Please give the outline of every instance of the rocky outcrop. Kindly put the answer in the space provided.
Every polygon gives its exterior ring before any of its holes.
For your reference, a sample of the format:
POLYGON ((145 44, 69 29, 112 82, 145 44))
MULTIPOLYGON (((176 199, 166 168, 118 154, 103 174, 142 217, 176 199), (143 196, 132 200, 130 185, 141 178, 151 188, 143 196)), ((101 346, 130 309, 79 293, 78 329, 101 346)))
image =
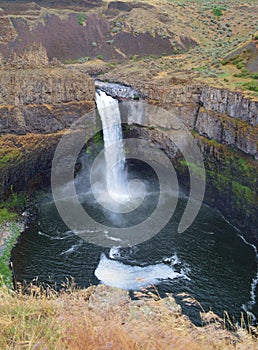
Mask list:
POLYGON ((206 190, 205 201, 220 210, 227 219, 242 231, 241 232, 246 239, 258 247, 258 237, 257 233, 258 221, 257 211, 258 203, 258 198, 257 191, 258 181, 257 177, 258 171, 258 161, 240 151, 202 136, 195 134, 195 139, 199 146, 204 156, 205 169, 206 173, 206 190))
POLYGON ((92 103, 87 101, 77 102, 69 102, 71 103, 50 105, 50 104, 33 106, 33 105, 22 106, 2 107, 0 109, 0 113, 2 117, 0 121, 0 129, 3 134, 8 133, 18 134, 35 133, 45 134, 48 133, 54 133, 69 127, 75 120, 86 113, 93 108, 92 103))
POLYGON ((4 59, 2 54, 0 51, 0 65, 6 69, 25 69, 32 68, 36 69, 50 67, 59 67, 63 66, 60 61, 54 58, 50 61, 47 54, 46 48, 39 43, 35 42, 29 45, 24 47, 24 48, 19 55, 14 51, 10 57, 4 59))
POLYGON ((48 134, 44 135, 40 134, 28 134, 19 136, 15 135, 5 135, 1 137, 0 144, 0 199, 2 200, 8 197, 12 191, 17 192, 25 190, 33 193, 33 191, 49 184, 52 160, 57 145, 63 134, 61 131, 60 133, 48 134))
POLYGON ((79 72, 62 68, 49 68, 42 69, 10 70, 2 71, 0 77, 0 131, 1 135, 0 144, 0 198, 5 198, 11 190, 18 191, 41 186, 49 183, 51 166, 52 161, 56 146, 62 135, 62 131, 70 127, 72 123, 94 108, 95 89, 93 80, 88 76, 79 72))
POLYGON ((200 101, 205 109, 211 111, 222 114, 227 115, 230 117, 242 120, 254 126, 258 126, 258 102, 245 98, 242 93, 238 92, 229 91, 224 89, 218 89, 210 87, 203 88, 200 98, 200 101))
POLYGON ((15 54, 14 53, 14 58, 12 62, 15 67, 20 68, 24 68, 28 67, 33 68, 47 67, 49 64, 49 60, 48 58, 46 49, 41 44, 35 43, 34 43, 26 49, 24 51, 20 57, 15 54))
MULTIPOLYGON (((193 95, 189 94, 189 87, 186 88, 186 94, 180 94, 176 99, 174 90, 172 95, 176 104, 167 108, 175 113, 179 109, 178 117, 184 121, 191 121, 186 123, 191 130, 203 154, 206 172, 206 190, 205 201, 209 204, 216 207, 234 224, 241 229, 245 237, 251 242, 258 245, 258 237, 257 233, 258 221, 257 208, 258 202, 257 189, 258 181, 257 177, 258 169, 258 128, 257 124, 258 116, 258 102, 247 99, 240 93, 205 86, 200 88, 193 87, 193 95), (185 98, 187 107, 182 103, 185 98), (195 92, 199 90, 199 96, 195 92)), ((183 178, 187 170, 178 166, 179 172, 183 178)))
POLYGON ((202 106, 199 111, 196 122, 195 129, 200 135, 205 136, 211 139, 214 139, 220 143, 235 147, 247 154, 258 158, 258 102, 245 98, 242 93, 228 91, 224 89, 217 89, 209 87, 204 87, 200 97, 200 103, 202 106))
MULTIPOLYGON (((140 95, 169 111, 172 120, 178 119, 185 124, 188 128, 209 139, 213 139, 220 143, 236 148, 248 155, 258 158, 258 102, 245 98, 242 93, 200 85, 193 84, 189 81, 177 79, 171 79, 170 81, 160 82, 140 83, 136 81, 126 81, 125 83, 132 86, 140 95)), ((123 94, 118 96, 123 97, 123 94)))
POLYGON ((67 69, 58 68, 54 69, 48 68, 39 70, 8 70, 1 73, 0 78, 0 132, 3 134, 9 133, 24 134, 28 132, 39 133, 50 133, 59 131, 70 126, 72 122, 93 108, 94 104, 95 89, 93 80, 86 75, 79 72, 67 69))
POLYGON ((228 145, 236 148, 242 151, 247 154, 255 157, 255 159, 258 159, 258 128, 251 125, 247 122, 242 121, 239 117, 230 117, 226 114, 222 114, 208 110, 209 111, 205 110, 202 106, 199 111, 198 116, 195 127, 195 130, 201 135, 217 141, 220 143, 228 145))
POLYGON ((21 105, 38 104, 50 104, 65 103, 73 101, 93 101, 95 96, 95 89, 93 80, 90 77, 75 70, 65 69, 59 68, 61 69, 53 69, 31 70, 19 71, 15 70, 5 71, 1 72, 0 81, 1 90, 0 91, 0 101, 1 105, 13 105, 17 106, 21 105))
POLYGON ((130 87, 118 84, 116 84, 108 83, 97 80, 96 79, 95 84, 96 89, 99 89, 103 91, 114 98, 123 99, 139 99, 140 95, 138 91, 135 90, 130 87))

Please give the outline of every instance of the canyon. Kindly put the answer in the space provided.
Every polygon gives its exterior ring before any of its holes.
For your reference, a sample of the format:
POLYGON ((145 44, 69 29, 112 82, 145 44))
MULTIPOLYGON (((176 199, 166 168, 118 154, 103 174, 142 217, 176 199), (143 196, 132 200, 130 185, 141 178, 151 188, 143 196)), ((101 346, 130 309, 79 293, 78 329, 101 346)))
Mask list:
MULTIPOLYGON (((0 12, 0 156, 0 199, 5 199, 14 191, 28 190, 49 183, 51 164, 55 149, 64 132, 77 120, 84 115, 89 115, 89 128, 96 122, 89 112, 94 110, 95 89, 94 76, 103 81, 116 82, 131 87, 148 103, 164 109, 187 126, 203 155, 206 173, 206 187, 205 202, 217 208, 235 225, 240 228, 246 238, 257 245, 257 161, 258 156, 257 139, 258 106, 256 88, 256 62, 258 57, 256 27, 257 6, 248 0, 244 7, 240 2, 229 2, 221 10, 221 16, 216 15, 213 3, 194 3, 184 4, 174 1, 153 0, 152 2, 100 1, 81 1, 71 5, 68 1, 2 2, 0 12), (246 79, 252 90, 245 89, 246 79)), ((175 147, 170 137, 173 127, 169 119, 136 120, 131 120, 126 133, 149 139, 174 159, 177 172, 186 191, 189 184, 187 166, 175 147)))
MULTIPOLYGON (((101 346, 121 346, 121 334, 132 342, 132 348, 151 343, 149 335, 153 333, 153 344, 167 350, 170 337, 180 328, 180 335, 173 343, 175 348, 190 347, 195 332, 201 339, 196 349, 209 347, 206 337, 216 346, 225 337, 225 348, 247 348, 249 343, 242 324, 247 319, 251 348, 255 348, 257 317, 258 177, 258 106, 257 65, 258 59, 257 4, 251 0, 206 1, 178 0, 121 1, 81 0, 76 2, 48 0, 13 0, 0 3, 0 211, 22 220, 24 225, 16 224, 18 240, 10 245, 4 243, 0 248, 9 250, 5 266, 11 287, 14 278, 15 295, 3 291, 2 319, 10 320, 10 309, 5 313, 5 302, 20 310, 20 303, 32 304, 31 318, 27 306, 25 316, 19 310, 17 323, 25 326, 21 339, 10 336, 12 324, 5 326, 0 342, 4 346, 26 346, 31 327, 36 326, 35 334, 44 334, 42 339, 31 339, 32 346, 46 346, 48 334, 59 339, 52 324, 61 323, 60 341, 56 347, 61 349, 68 342, 67 348, 92 348, 101 342, 101 346), (65 166, 72 163, 78 187, 83 189, 88 162, 102 146, 102 134, 100 116, 95 104, 96 88, 119 100, 124 146, 129 138, 147 142, 155 152, 147 154, 153 160, 156 150, 165 154, 173 166, 180 187, 177 209, 185 213, 195 179, 200 178, 205 183, 204 204, 186 234, 180 232, 178 223, 183 216, 175 213, 167 229, 148 240, 146 246, 135 245, 124 251, 108 230, 102 236, 115 241, 109 252, 103 244, 91 246, 76 230, 63 230, 64 220, 55 214, 57 205, 50 193, 51 177, 56 170, 61 179, 66 178, 65 166), (117 279, 120 286, 127 273, 139 287, 144 280, 139 272, 154 267, 183 277, 163 280, 132 294, 108 286, 108 278, 117 279), (83 136, 82 151, 74 164, 68 152, 70 144, 60 143, 68 133, 75 144, 83 136), (193 148, 198 150, 201 160, 185 158, 185 135, 190 135, 193 148), (23 201, 22 211, 9 203, 23 201), (54 159, 62 164, 62 172, 53 166, 54 159), (45 302, 54 304, 45 312, 42 306, 45 302), (47 322, 47 326, 38 332, 39 322, 47 322), (86 310, 89 329, 85 325, 85 315, 81 310, 86 310), (35 313, 34 302, 40 310, 39 316, 35 313), (58 291, 59 284, 68 289, 58 291), (228 325, 233 334, 224 330, 228 325), (167 294, 167 284, 173 294, 167 294), (118 333, 112 331, 121 324, 118 333), (114 325, 106 324, 112 318, 114 325)), ((1 225, 3 239, 12 235, 12 223, 4 218, 1 225)), ((101 216, 93 211, 96 202, 83 202, 85 210, 101 216)), ((148 166, 141 166, 141 180, 148 182, 148 166)), ((68 197, 68 211, 72 211, 68 189, 64 186, 64 195, 68 197)), ((138 165, 131 160, 127 164, 129 171, 138 165)), ((162 221, 162 214, 156 221, 162 221)))
MULTIPOLYGON (((257 244, 257 178, 258 102, 247 98, 241 93, 212 87, 202 84, 189 84, 189 82, 175 79, 168 84, 164 81, 155 82, 125 81, 121 79, 120 83, 130 85, 149 103, 163 108, 186 125, 191 132, 203 155, 206 173, 206 190, 205 201, 219 210, 234 224, 239 227, 250 242, 257 244)), ((41 67, 40 69, 6 70, 1 75, 0 104, 1 122, 1 199, 6 198, 11 191, 27 190, 36 185, 49 183, 51 164, 56 146, 63 134, 73 122, 94 109, 95 88, 93 79, 88 75, 75 68, 57 67, 41 67)), ((169 134, 174 128, 172 120, 153 117, 142 121, 136 116, 130 120, 130 134, 148 138, 171 156, 176 157, 170 149, 174 147, 169 134)), ((179 156, 175 166, 183 183, 187 188, 187 166, 179 156)), ((87 114, 92 118, 92 113, 87 114)))

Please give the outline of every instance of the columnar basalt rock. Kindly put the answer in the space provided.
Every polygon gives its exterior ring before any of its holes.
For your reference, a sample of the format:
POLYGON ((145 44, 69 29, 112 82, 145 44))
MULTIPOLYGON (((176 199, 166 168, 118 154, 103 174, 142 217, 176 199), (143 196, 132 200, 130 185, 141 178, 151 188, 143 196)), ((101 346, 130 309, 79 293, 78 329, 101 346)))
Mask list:
POLYGON ((153 82, 140 84, 139 82, 127 81, 134 88, 140 91, 143 96, 169 111, 173 117, 178 118, 191 130, 194 130, 201 135, 218 142, 238 149, 248 155, 258 158, 258 102, 244 97, 243 93, 201 85, 192 84, 190 81, 184 80, 171 79, 170 81, 163 82, 153 82))
POLYGON ((25 134, 26 132, 43 133, 57 132, 69 126, 75 120, 93 108, 94 104, 95 89, 93 80, 88 76, 79 72, 67 69, 57 68, 55 69, 48 68, 37 70, 13 70, 1 72, 0 79, 0 132, 3 134, 8 133, 25 134))
POLYGON ((11 188, 15 191, 25 190, 34 185, 38 187, 49 182, 52 158, 63 131, 71 126, 71 124, 90 111, 94 109, 95 89, 94 82, 89 76, 73 70, 62 68, 49 68, 17 70, 19 69, 2 70, 0 76, 0 132, 2 136, 0 140, 0 198, 7 196, 11 188))
MULTIPOLYGON (((203 155, 206 172, 206 192, 205 201, 209 204, 216 207, 237 226, 241 229, 247 239, 258 246, 258 237, 257 233, 258 221, 257 209, 258 201, 257 191, 258 177, 258 127, 257 123, 258 113, 258 102, 247 98, 242 93, 206 86, 177 83, 173 85, 165 84, 146 83, 141 85, 136 82, 132 82, 132 87, 139 90, 150 102, 166 109, 169 113, 165 119, 159 115, 148 119, 131 118, 130 122, 148 129, 155 127, 156 136, 151 129, 148 135, 151 141, 158 144, 170 157, 175 157, 175 151, 169 140, 171 132, 178 133, 174 124, 177 118, 191 130, 194 138, 203 155)), ((187 166, 179 156, 176 166, 178 175, 183 183, 189 186, 187 166)))
POLYGON ((32 70, 6 70, 1 72, 0 79, 0 84, 1 88, 0 93, 0 103, 3 105, 17 105, 40 104, 46 104, 65 103, 73 101, 90 101, 94 100, 95 92, 95 88, 93 80, 88 76, 75 70, 61 68, 56 69, 46 68, 48 69, 32 70))
POLYGON ((245 98, 242 93, 229 91, 222 89, 217 89, 209 87, 204 87, 200 98, 200 102, 202 106, 199 111, 195 127, 196 131, 201 135, 209 138, 214 139, 220 143, 226 144, 237 148, 247 154, 258 158, 258 102, 245 98))
POLYGON ((206 110, 227 115, 230 117, 242 120, 253 126, 257 126, 258 122, 258 102, 249 99, 244 97, 242 93, 238 92, 229 91, 224 89, 219 89, 210 87, 206 87, 202 89, 202 93, 200 97, 200 100, 206 110))

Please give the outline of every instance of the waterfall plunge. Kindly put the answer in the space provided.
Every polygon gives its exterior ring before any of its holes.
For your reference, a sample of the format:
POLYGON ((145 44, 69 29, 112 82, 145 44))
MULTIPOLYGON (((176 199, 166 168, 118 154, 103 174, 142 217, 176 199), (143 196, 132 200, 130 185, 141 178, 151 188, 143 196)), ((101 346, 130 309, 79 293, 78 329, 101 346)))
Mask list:
MULTIPOLYGON (((109 96, 104 92, 97 90, 96 95, 96 103, 102 122, 104 142, 104 151, 106 167, 104 191, 100 191, 101 186, 94 193, 98 201, 106 208, 117 213, 123 213, 132 211, 141 203, 145 195, 146 189, 143 183, 134 180, 130 181, 130 176, 125 169, 125 155, 122 134, 120 113, 118 101, 109 96)), ((127 289, 138 289, 154 283, 158 284, 164 279, 166 280, 181 277, 186 277, 182 274, 175 271, 172 266, 168 266, 162 262, 156 264, 145 266, 132 266, 116 260, 120 253, 119 245, 122 240, 118 237, 114 237, 107 231, 105 236, 116 244, 110 251, 110 259, 104 254, 101 255, 99 264, 95 271, 95 275, 101 282, 111 286, 127 289)), ((116 221, 118 217, 113 215, 112 222, 116 221)))
POLYGON ((111 200, 115 200, 117 202, 125 202, 130 200, 130 196, 128 192, 127 179, 127 174, 125 166, 125 157, 122 134, 120 114, 119 108, 117 100, 109 96, 104 92, 100 90, 97 90, 96 95, 96 104, 101 118, 103 130, 105 160, 106 164, 105 178, 106 190, 111 200))

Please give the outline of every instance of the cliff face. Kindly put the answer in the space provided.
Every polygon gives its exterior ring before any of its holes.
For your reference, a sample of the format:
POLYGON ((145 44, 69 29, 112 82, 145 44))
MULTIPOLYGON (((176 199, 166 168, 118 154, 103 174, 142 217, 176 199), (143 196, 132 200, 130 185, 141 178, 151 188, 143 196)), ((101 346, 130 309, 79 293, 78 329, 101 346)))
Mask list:
POLYGON ((246 154, 258 159, 258 101, 253 101, 245 97, 242 93, 201 85, 193 85, 190 81, 178 80, 174 80, 162 82, 141 83, 128 79, 123 83, 130 85, 151 101, 169 111, 173 117, 180 119, 188 128, 209 139, 213 139, 222 144, 228 145, 240 150, 246 154))
POLYGON ((7 196, 12 186, 14 191, 25 189, 33 185, 46 184, 49 180, 52 159, 56 146, 62 135, 62 131, 67 128, 76 120, 94 108, 95 89, 93 80, 88 76, 79 72, 61 68, 50 68, 18 70, 6 70, 1 72, 0 79, 0 132, 2 136, 0 140, 0 198, 7 196))
POLYGON ((56 69, 51 68, 38 70, 26 70, 22 71, 16 70, 4 71, 0 76, 0 133, 7 133, 25 134, 27 132, 45 133, 56 132, 67 127, 76 119, 89 111, 93 107, 93 103, 95 92, 94 81, 81 73, 60 68, 56 69))
POLYGON ((229 117, 236 118, 249 123, 251 125, 256 126, 258 123, 258 102, 253 101, 244 97, 242 93, 238 92, 234 92, 223 89, 217 89, 210 87, 206 87, 202 89, 200 100, 206 110, 209 110, 214 112, 228 115, 229 117))
MULTIPOLYGON (((258 221, 257 209, 258 201, 257 189, 258 185, 258 102, 246 98, 240 93, 206 86, 186 85, 180 81, 176 81, 172 84, 164 83, 145 83, 141 85, 136 82, 132 82, 132 86, 137 89, 153 103, 169 111, 169 116, 164 118, 159 115, 148 120, 142 120, 138 118, 129 120, 133 123, 149 128, 154 125, 156 131, 150 130, 146 135, 141 131, 141 137, 149 137, 153 142, 158 143, 171 157, 175 157, 175 146, 172 145, 171 132, 175 135, 175 119, 180 119, 190 130, 203 155, 206 173, 206 192, 204 200, 209 204, 218 208, 233 223, 239 227, 248 240, 258 245, 258 237, 257 233, 258 221)), ((185 185, 189 185, 188 181, 187 168, 179 157, 176 167, 179 176, 185 185)))
POLYGON ((59 133, 47 134, 31 134, 29 133, 25 135, 5 135, 1 137, 0 142, 0 199, 2 200, 9 196, 13 190, 15 192, 26 190, 31 192, 49 184, 52 160, 57 145, 63 134, 60 131, 59 133))
POLYGON ((215 89, 210 87, 206 87, 202 91, 200 98, 200 103, 203 107, 199 111, 195 126, 196 131, 201 135, 209 138, 214 139, 220 143, 235 147, 247 154, 253 156, 258 160, 258 102, 249 100, 240 93, 227 91, 222 89, 215 89))

